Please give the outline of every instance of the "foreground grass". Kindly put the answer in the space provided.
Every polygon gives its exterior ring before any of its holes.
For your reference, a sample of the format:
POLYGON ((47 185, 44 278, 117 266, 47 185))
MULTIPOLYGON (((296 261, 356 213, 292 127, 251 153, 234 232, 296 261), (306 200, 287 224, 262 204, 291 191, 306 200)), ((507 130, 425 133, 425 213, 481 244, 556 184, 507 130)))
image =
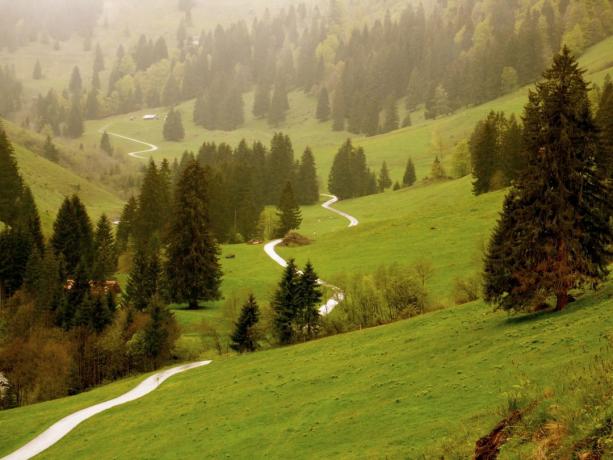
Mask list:
MULTIPOLYGON (((217 458, 228 456, 232 458, 393 457, 413 458, 429 452, 462 427, 474 441, 491 429, 498 417, 497 408, 506 403, 506 393, 526 377, 538 385, 563 378, 560 373, 570 365, 584 362, 600 350, 603 335, 613 330, 613 291, 611 285, 599 292, 585 296, 562 313, 512 318, 502 313, 494 313, 480 302, 437 312, 389 325, 328 338, 301 345, 222 359, 207 367, 175 377, 144 398, 90 419, 45 454, 41 458, 217 458)), ((72 410, 87 394, 0 414, 5 425, 0 444, 0 453, 7 453, 14 445, 15 432, 30 433, 72 410)), ((124 383, 110 385, 104 390, 114 393, 124 383)))

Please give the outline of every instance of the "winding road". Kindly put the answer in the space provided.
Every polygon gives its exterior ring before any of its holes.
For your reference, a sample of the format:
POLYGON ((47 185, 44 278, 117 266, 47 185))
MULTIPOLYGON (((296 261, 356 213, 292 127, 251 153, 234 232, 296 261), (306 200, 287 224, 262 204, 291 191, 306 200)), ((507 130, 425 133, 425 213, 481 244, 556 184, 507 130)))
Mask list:
POLYGON ((97 131, 101 134, 106 131, 107 133, 109 135, 137 143, 143 145, 147 146, 147 149, 137 151, 129 152, 128 155, 134 158, 139 159, 143 159, 145 160, 149 158, 140 154, 150 153, 158 150, 158 146, 136 139, 125 136, 117 133, 111 132, 106 130, 109 125, 105 126, 97 131))
MULTIPOLYGON (((35 438, 17 450, 0 460, 27 460, 41 453, 59 441, 84 421, 100 413, 112 408, 140 398, 155 390, 167 379, 177 374, 196 368, 210 364, 210 360, 185 364, 159 372, 145 379, 133 389, 122 395, 115 398, 78 411, 61 419, 35 438)), ((320 279, 318 283, 333 290, 333 295, 319 309, 320 315, 328 315, 344 298, 344 292, 339 288, 329 284, 320 279)), ((139 159, 148 159, 140 154, 153 152, 159 149, 156 145, 128 137, 120 134, 107 131, 107 134, 147 146, 147 149, 128 153, 131 157, 139 159)), ((321 205, 322 207, 343 217, 349 221, 348 227, 358 226, 359 222, 356 218, 342 211, 332 208, 332 205, 338 201, 338 197, 326 194, 321 195, 331 198, 321 205)), ((263 249, 271 259, 283 267, 287 267, 287 263, 275 250, 276 246, 281 243, 282 239, 276 239, 266 244, 263 249)), ((108 125, 99 130, 100 133, 104 132, 108 125)))
MULTIPOLYGON (((333 311, 333 310, 338 304, 344 300, 344 292, 339 288, 324 281, 319 278, 318 283, 323 286, 330 287, 333 291, 333 295, 326 302, 326 303, 320 306, 319 311, 320 315, 326 315, 333 311)), ((322 204, 322 207, 343 217, 349 221, 348 227, 354 227, 358 225, 359 221, 351 215, 332 207, 333 204, 339 201, 338 196, 326 194, 320 194, 323 196, 329 197, 329 200, 322 204)), ((271 241, 264 246, 265 253, 275 262, 284 268, 287 267, 287 262, 276 251, 276 247, 284 240, 280 239, 276 239, 271 241)))
POLYGON ((179 373, 192 369, 210 364, 212 361, 200 361, 171 368, 157 373, 147 378, 133 389, 126 393, 114 399, 88 407, 65 417, 54 424, 41 434, 25 445, 16 451, 1 460, 24 460, 29 459, 39 454, 56 443, 84 421, 106 410, 142 397, 156 389, 167 379, 179 373))

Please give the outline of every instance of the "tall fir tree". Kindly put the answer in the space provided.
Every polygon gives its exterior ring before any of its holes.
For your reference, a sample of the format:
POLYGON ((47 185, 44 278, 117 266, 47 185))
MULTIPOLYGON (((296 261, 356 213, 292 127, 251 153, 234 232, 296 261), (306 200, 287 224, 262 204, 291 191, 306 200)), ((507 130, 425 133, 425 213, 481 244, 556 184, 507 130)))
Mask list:
POLYGON ((300 274, 297 288, 298 294, 298 300, 300 307, 300 312, 298 320, 299 329, 304 337, 308 340, 314 337, 318 329, 320 317, 319 307, 322 300, 322 294, 318 278, 311 263, 307 262, 304 271, 300 274))
POLYGON ((381 130, 384 133, 390 132, 398 129, 399 125, 399 118, 397 102, 394 98, 390 98, 385 107, 384 116, 384 123, 381 130))
POLYGON ((92 272, 91 280, 98 281, 105 281, 111 278, 116 273, 118 260, 116 247, 110 220, 103 214, 98 221, 94 237, 94 252, 92 272))
POLYGON ((18 168, 13 147, 8 138, 6 132, 0 123, 0 184, 3 184, 0 188, 0 220, 8 225, 13 225, 17 217, 16 199, 21 195, 23 188, 23 182, 18 170, 18 168))
POLYGON ((589 104, 587 86, 576 60, 565 46, 562 52, 554 57, 553 65, 543 74, 544 78, 529 95, 529 102, 524 109, 524 146, 528 156, 528 165, 515 183, 505 200, 502 213, 487 250, 484 272, 486 301, 496 304, 502 309, 522 311, 537 307, 550 296, 556 296, 556 310, 563 310, 569 301, 569 290, 585 286, 592 286, 606 278, 611 257, 610 246, 613 242, 613 235, 609 220, 612 214, 611 188, 594 162, 599 148, 598 130, 595 125, 589 104))
POLYGON ((134 235, 135 227, 137 219, 138 208, 138 204, 135 197, 132 195, 124 207, 117 227, 116 236, 116 243, 118 252, 122 252, 126 250, 130 240, 134 235))
POLYGON ((287 181, 282 193, 278 207, 277 215, 279 219, 279 223, 276 232, 277 236, 281 238, 285 236, 290 230, 298 229, 302 221, 301 210, 295 198, 291 182, 287 181))
POLYGON ((389 175, 389 171, 386 162, 384 161, 380 170, 377 182, 378 188, 380 192, 384 192, 384 191, 392 186, 392 181, 389 175))
POLYGON ((34 67, 33 72, 32 78, 35 80, 41 80, 43 77, 41 65, 39 60, 37 60, 34 67))
POLYGON ((405 172, 404 172, 402 185, 406 187, 412 186, 416 181, 416 176, 415 167, 411 157, 409 158, 406 165, 405 172))
POLYGON ((43 146, 43 154, 45 158, 56 163, 59 161, 59 152, 57 148, 54 144, 52 140, 50 135, 47 135, 45 142, 43 146))
POLYGON ((267 116, 269 111, 271 102, 270 97, 270 87, 267 82, 262 82, 257 85, 256 86, 253 106, 252 111, 253 115, 257 118, 263 118, 267 116))
POLYGON ((332 108, 332 121, 333 119, 332 128, 335 131, 343 131, 345 127, 346 110, 344 88, 341 82, 337 86, 334 92, 334 96, 332 108))
POLYGON ((602 169, 604 175, 610 179, 613 179, 613 83, 609 78, 604 85, 597 115, 596 120, 597 125, 600 131, 600 137, 601 145, 596 158, 598 166, 602 169))
POLYGON ((319 189, 316 171, 315 159, 311 150, 308 146, 303 153, 298 171, 296 184, 297 194, 296 192, 298 204, 309 205, 317 203, 319 199, 319 189))
POLYGON ((68 115, 65 132, 68 137, 74 138, 78 138, 82 136, 84 131, 84 125, 83 116, 81 108, 81 104, 79 96, 75 95, 72 99, 72 104, 68 115))
POLYGON ((212 235, 209 217, 209 201, 205 173, 203 169, 196 161, 192 161, 185 169, 177 185, 171 222, 167 250, 167 262, 165 266, 165 272, 171 299, 176 302, 187 302, 190 309, 198 308, 199 302, 219 299, 222 273, 219 261, 219 248, 212 235))
POLYGON ((268 121, 271 126, 278 126, 281 122, 285 120, 289 105, 286 86, 283 78, 279 78, 275 83, 269 110, 268 115, 268 121))
POLYGON ((258 346, 258 333, 257 326, 260 316, 259 307, 253 294, 250 294, 248 300, 243 306, 238 320, 235 325, 235 330, 231 337, 232 344, 229 346, 234 350, 240 353, 248 352, 252 352, 256 350, 258 346))
POLYGON ((83 85, 80 73, 79 67, 75 65, 72 72, 69 84, 69 91, 75 96, 79 96, 83 88, 83 85))
POLYGON ((316 110, 316 118, 321 122, 327 121, 330 117, 331 112, 330 107, 329 96, 327 88, 324 86, 321 90, 319 94, 318 102, 316 110))
POLYGON ((113 148, 110 139, 110 137, 107 131, 104 131, 101 137, 100 143, 99 145, 101 150, 102 150, 108 154, 108 155, 112 155, 113 151, 113 148))
POLYGON ((165 140, 169 141, 173 141, 177 142, 182 140, 185 136, 184 128, 182 122, 181 112, 172 107, 170 111, 167 115, 164 123, 163 130, 163 135, 165 140))
POLYGON ((275 335, 281 345, 292 344, 296 336, 294 328, 294 322, 300 313, 299 292, 299 282, 300 278, 294 260, 291 258, 288 262, 273 298, 272 304, 274 315, 273 326, 275 335))
POLYGON ((158 292, 160 283, 161 271, 158 252, 154 249, 144 248, 137 248, 132 261, 132 268, 129 275, 125 293, 123 300, 124 305, 130 306, 138 311, 144 311, 158 292))

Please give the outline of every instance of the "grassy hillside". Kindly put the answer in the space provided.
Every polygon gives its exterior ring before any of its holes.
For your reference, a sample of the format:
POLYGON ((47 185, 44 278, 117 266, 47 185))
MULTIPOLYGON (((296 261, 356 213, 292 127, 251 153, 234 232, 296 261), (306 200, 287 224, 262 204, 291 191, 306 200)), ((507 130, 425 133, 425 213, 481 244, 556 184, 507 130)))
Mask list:
POLYGON ((26 182, 32 189, 41 217, 43 228, 46 234, 50 234, 57 211, 65 197, 77 193, 86 205, 91 218, 96 219, 103 213, 107 213, 112 218, 118 217, 123 206, 123 201, 108 191, 78 176, 72 172, 42 157, 19 145, 15 145, 15 152, 21 174, 26 182))
MULTIPOLYGON (((601 348, 605 333, 613 331, 613 291, 610 285, 599 292, 585 296, 562 313, 513 318, 477 303, 440 311, 387 326, 360 331, 287 348, 219 360, 209 366, 175 377, 145 398, 114 409, 84 423, 40 458, 129 458, 192 458, 204 455, 208 457, 255 458, 398 457, 413 458, 427 452, 446 438, 465 432, 471 443, 488 431, 500 417, 497 409, 508 404, 508 395, 522 380, 545 386, 563 378, 569 364, 581 365, 601 348)), ((6 453, 64 413, 89 402, 113 395, 125 390, 125 381, 78 396, 0 413, 0 453, 6 453)))

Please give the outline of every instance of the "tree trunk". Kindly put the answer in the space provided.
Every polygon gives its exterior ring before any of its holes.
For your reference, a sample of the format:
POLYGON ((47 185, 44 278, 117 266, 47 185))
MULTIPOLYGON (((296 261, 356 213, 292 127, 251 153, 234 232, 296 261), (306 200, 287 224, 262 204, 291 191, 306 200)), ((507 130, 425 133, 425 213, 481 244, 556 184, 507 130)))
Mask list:
POLYGON ((565 289, 565 291, 557 293, 556 295, 556 299, 557 299, 555 311, 562 311, 568 303, 569 299, 568 297, 568 293, 565 289))

